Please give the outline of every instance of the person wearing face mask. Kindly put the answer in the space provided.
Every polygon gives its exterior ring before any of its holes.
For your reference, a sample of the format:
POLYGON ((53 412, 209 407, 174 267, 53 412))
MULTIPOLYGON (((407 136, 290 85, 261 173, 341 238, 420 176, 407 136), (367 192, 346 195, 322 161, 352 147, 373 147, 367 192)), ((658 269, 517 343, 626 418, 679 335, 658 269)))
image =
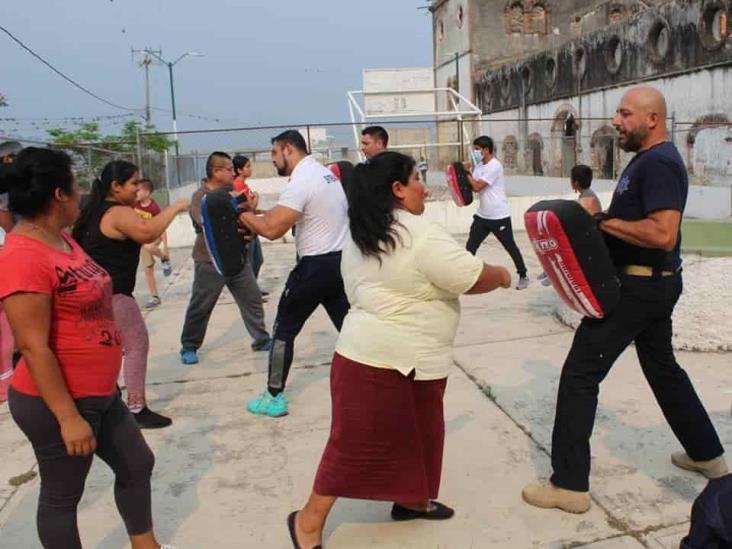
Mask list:
POLYGON ((331 367, 332 422, 329 440, 323 453, 309 500, 302 510, 290 514, 287 522, 294 548, 321 548, 324 524, 336 499, 341 497, 394 502, 390 515, 394 521, 451 519, 454 510, 436 500, 440 487, 445 428, 442 402, 453 359, 453 344, 460 315, 460 294, 480 294, 511 286, 511 274, 503 267, 488 266, 465 250, 442 226, 423 217, 427 192, 412 158, 399 153, 386 151, 355 167, 349 212, 350 234, 343 251, 342 272, 351 307, 340 332, 331 367))
POLYGON ((149 340, 147 329, 139 307, 133 296, 141 246, 159 240, 178 213, 188 210, 188 200, 181 199, 149 219, 143 219, 134 210, 139 188, 139 169, 132 163, 121 160, 115 160, 108 163, 93 184, 90 197, 85 203, 73 230, 73 236, 91 258, 108 272, 112 279, 114 316, 119 329, 119 335, 108 334, 108 344, 112 345, 116 337, 121 337, 121 343, 125 350, 124 371, 128 406, 141 428, 160 428, 169 426, 172 422, 169 418, 150 410, 146 403, 145 384, 148 362, 149 340))
POLYGON ((582 513, 590 509, 589 479, 591 459, 590 444, 598 402, 599 386, 623 351, 633 342, 643 372, 668 423, 684 450, 671 454, 671 462, 679 468, 698 472, 711 479, 723 477, 729 472, 719 437, 687 374, 676 361, 672 345, 672 313, 682 291, 680 223, 688 195, 688 176, 682 159, 666 130, 667 106, 663 94, 653 87, 635 87, 623 95, 613 120, 621 149, 636 154, 625 168, 616 187, 607 213, 596 214, 599 229, 603 232, 621 284, 620 300, 613 312, 601 319, 584 318, 578 327, 560 377, 552 442, 552 475, 548 484, 530 484, 523 489, 523 500, 536 507, 557 508, 567 512, 582 513))
POLYGON ((473 167, 472 172, 467 175, 474 192, 478 194, 480 204, 471 226, 466 248, 470 253, 475 254, 482 243, 492 232, 512 258, 519 278, 516 289, 522 290, 527 288, 529 281, 525 264, 521 253, 514 239, 508 202, 505 189, 505 180, 503 166, 493 155, 494 151, 494 142, 490 137, 480 136, 474 140, 471 155, 473 167))
POLYGON ((287 130, 272 139, 272 160, 280 176, 288 176, 289 180, 276 206, 261 215, 251 212, 242 213, 239 218, 241 223, 255 233, 271 240, 278 239, 295 226, 295 244, 298 258, 297 265, 290 274, 279 302, 269 360, 267 388, 256 398, 247 402, 247 410, 254 414, 278 417, 289 413, 284 391, 293 359, 294 341, 305 323, 319 305, 323 306, 335 327, 339 332, 349 306, 345 293, 340 269, 342 249, 348 233, 347 212, 347 200, 341 183, 332 172, 309 155, 303 136, 295 130, 287 130))

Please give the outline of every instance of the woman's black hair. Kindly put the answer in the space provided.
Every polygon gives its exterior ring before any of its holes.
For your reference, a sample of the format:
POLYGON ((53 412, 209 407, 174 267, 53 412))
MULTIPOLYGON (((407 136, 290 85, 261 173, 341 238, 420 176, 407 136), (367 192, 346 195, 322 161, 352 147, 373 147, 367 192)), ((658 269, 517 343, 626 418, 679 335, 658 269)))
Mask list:
POLYGON ((250 162, 249 158, 243 155, 235 155, 232 160, 234 171, 238 178, 238 171, 246 166, 250 162))
POLYGON ((22 216, 31 218, 47 212, 54 198, 54 192, 59 188, 65 195, 72 195, 74 179, 72 171, 72 161, 68 154, 62 151, 33 147, 29 147, 24 149, 18 154, 13 163, 5 168, 2 176, 4 185, 9 194, 9 208, 12 213, 22 216))
POLYGON ((385 151, 363 164, 356 165, 349 191, 349 207, 348 212, 351 237, 363 255, 380 259, 380 254, 392 251, 396 248, 399 236, 395 226, 396 221, 394 210, 398 202, 391 188, 395 181, 407 185, 416 164, 413 158, 396 152, 385 151))
POLYGON ((100 176, 94 180, 90 194, 83 203, 79 217, 73 229, 72 235, 77 241, 81 241, 82 237, 87 230, 86 226, 95 213, 111 193, 112 183, 116 182, 121 185, 130 179, 139 171, 137 166, 130 162, 122 160, 113 160, 105 165, 100 176))

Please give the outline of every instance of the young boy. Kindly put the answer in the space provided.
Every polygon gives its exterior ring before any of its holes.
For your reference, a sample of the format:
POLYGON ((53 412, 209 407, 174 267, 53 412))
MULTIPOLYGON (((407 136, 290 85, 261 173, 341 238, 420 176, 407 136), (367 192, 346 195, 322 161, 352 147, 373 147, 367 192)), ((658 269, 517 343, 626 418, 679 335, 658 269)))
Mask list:
MULTIPOLYGON (((572 190, 579 194, 577 200, 591 216, 602 210, 600 201, 595 192, 590 188, 592 183, 593 175, 592 169, 586 165, 577 165, 572 168, 570 176, 570 183, 572 190)), ((551 282, 546 273, 542 272, 538 277, 543 286, 550 286, 551 282)))
MULTIPOLYGON (((141 263, 144 267, 146 280, 150 295, 150 299, 146 305, 148 309, 156 307, 161 304, 156 282, 154 269, 156 256, 161 259, 164 276, 169 276, 172 272, 167 245, 167 235, 164 233, 161 239, 153 243, 143 245, 140 252, 141 263), (162 242, 162 251, 159 247, 162 242)), ((141 217, 148 219, 158 215, 161 210, 159 206, 151 196, 154 189, 152 182, 148 179, 140 179, 137 194, 137 202, 134 209, 141 217)))

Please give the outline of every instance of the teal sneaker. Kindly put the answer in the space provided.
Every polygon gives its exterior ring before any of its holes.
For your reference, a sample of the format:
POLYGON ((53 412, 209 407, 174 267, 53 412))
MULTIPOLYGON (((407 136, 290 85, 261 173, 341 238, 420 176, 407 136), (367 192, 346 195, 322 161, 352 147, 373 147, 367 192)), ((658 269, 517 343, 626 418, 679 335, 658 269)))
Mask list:
POLYGON ((266 388, 261 395, 255 399, 251 400, 246 403, 246 408, 250 413, 258 415, 265 415, 271 417, 280 417, 288 414, 288 408, 284 393, 281 393, 276 396, 272 396, 266 388))

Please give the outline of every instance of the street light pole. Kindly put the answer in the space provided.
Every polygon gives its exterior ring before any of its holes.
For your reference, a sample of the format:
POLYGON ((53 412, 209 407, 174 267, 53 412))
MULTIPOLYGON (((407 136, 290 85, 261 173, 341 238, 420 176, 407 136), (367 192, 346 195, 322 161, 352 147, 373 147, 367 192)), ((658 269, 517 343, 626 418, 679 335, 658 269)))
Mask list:
POLYGON ((179 155, 179 145, 177 129, 177 122, 175 100, 174 88, 173 71, 173 67, 174 63, 167 62, 169 74, 169 79, 171 96, 172 110, 172 115, 174 138, 175 151, 176 157, 179 155))
POLYGON ((151 50, 146 50, 168 68, 172 110, 173 132, 176 158, 179 154, 179 145, 177 125, 176 107, 175 100, 174 86, 173 67, 184 58, 188 56, 200 56, 203 54, 193 51, 182 53, 174 62, 165 61, 159 53, 151 50))
POLYGON ((455 55, 455 68, 456 72, 455 76, 456 88, 455 92, 460 93, 460 85, 459 64, 459 60, 460 54, 456 50, 455 55))

